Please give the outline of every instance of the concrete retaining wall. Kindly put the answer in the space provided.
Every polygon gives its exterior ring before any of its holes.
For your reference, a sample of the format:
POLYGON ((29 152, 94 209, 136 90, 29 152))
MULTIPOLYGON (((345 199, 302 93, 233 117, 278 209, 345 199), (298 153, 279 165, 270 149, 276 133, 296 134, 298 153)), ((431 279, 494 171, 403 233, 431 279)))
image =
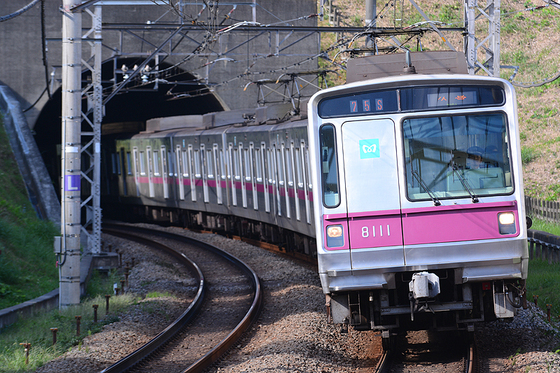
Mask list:
POLYGON ((27 122, 14 93, 9 87, 0 84, 0 111, 3 115, 4 126, 8 135, 12 149, 16 159, 18 166, 26 185, 31 199, 37 211, 41 218, 50 220, 56 224, 60 225, 61 213, 60 204, 50 177, 45 167, 37 146, 27 122))

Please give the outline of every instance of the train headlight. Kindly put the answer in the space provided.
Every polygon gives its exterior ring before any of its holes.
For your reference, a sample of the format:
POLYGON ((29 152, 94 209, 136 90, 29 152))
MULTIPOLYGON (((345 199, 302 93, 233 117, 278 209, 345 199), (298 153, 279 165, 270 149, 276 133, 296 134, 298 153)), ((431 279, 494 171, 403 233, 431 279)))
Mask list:
POLYGON ((499 213, 498 216, 499 230, 500 234, 512 234, 516 233, 515 216, 513 212, 502 212, 504 213, 499 213))
POLYGON ((327 242, 327 247, 333 248, 336 247, 340 247, 344 246, 344 234, 342 225, 330 225, 332 226, 327 226, 326 230, 327 242))

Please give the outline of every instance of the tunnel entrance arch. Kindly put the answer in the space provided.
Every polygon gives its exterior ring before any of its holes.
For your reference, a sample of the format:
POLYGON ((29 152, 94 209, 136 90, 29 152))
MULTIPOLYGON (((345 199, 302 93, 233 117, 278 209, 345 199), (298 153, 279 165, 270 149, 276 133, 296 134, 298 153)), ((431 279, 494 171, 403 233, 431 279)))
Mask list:
MULTIPOLYGON (((164 62, 160 62, 157 67, 152 60, 148 69, 139 74, 105 105, 102 123, 102 145, 113 140, 117 136, 135 133, 144 130, 146 121, 152 118, 185 115, 192 115, 225 110, 226 106, 210 87, 200 83, 194 75, 164 62)), ((45 104, 39 115, 34 127, 35 140, 56 190, 60 198, 60 184, 61 166, 60 159, 62 94, 60 87, 51 95, 51 99, 45 104)), ((139 58, 113 58, 102 63, 102 83, 104 96, 110 94, 115 85, 123 81, 134 69, 143 61, 139 58)), ((82 88, 91 82, 91 71, 84 71, 82 75, 82 88)), ((88 105, 87 98, 82 98, 82 110, 87 111, 88 105)), ((82 122, 82 131, 87 132, 92 130, 87 123, 82 122)))

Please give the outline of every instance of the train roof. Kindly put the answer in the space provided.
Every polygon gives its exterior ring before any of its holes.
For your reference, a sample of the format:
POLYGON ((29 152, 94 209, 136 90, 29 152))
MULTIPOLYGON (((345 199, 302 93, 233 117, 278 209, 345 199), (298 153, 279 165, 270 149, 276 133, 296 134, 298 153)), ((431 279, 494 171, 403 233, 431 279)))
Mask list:
POLYGON ((464 53, 453 51, 424 51, 420 52, 375 55, 357 58, 349 59, 347 65, 347 78, 346 83, 360 82, 361 81, 386 77, 411 74, 411 73, 431 75, 436 74, 467 74, 468 72, 466 57, 464 53))
MULTIPOLYGON (((292 115, 293 107, 291 103, 272 105, 248 109, 241 109, 218 112, 214 112, 200 115, 191 115, 168 117, 164 117, 151 119, 146 122, 146 133, 151 133, 176 130, 174 131, 196 131, 204 130, 231 125, 257 125, 269 123, 276 123, 284 118, 292 115)), ((306 108, 306 105, 301 106, 306 108)))

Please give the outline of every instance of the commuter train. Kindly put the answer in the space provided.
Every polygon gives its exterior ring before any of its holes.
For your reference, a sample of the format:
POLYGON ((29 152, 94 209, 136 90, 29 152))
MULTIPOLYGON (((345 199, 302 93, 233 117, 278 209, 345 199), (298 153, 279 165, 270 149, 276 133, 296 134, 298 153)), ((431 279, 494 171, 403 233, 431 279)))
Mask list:
POLYGON ((202 115, 149 120, 146 131, 115 141, 113 185, 120 198, 119 209, 156 221, 166 221, 232 233, 276 243, 287 250, 317 257, 319 274, 330 321, 361 330, 380 330, 386 347, 397 330, 436 328, 472 330, 474 323, 515 316, 516 310, 523 305, 528 256, 516 98, 512 85, 502 79, 468 75, 424 75, 416 74, 361 81, 317 92, 299 113, 291 113, 291 106, 268 106, 249 111, 238 110, 202 115))

